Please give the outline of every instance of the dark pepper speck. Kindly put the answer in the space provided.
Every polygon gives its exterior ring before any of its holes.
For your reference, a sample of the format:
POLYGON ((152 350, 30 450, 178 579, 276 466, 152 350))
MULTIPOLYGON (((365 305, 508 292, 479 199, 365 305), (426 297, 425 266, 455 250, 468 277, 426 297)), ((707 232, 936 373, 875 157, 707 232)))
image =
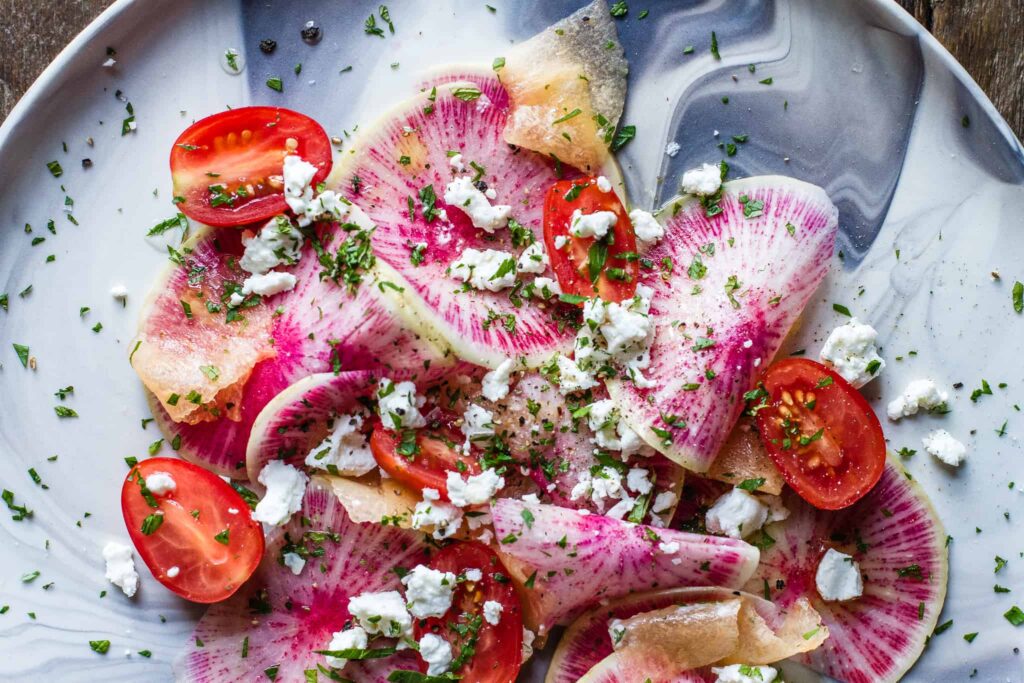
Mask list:
POLYGON ((318 24, 314 21, 311 20, 306 22, 301 32, 302 39, 307 43, 312 45, 313 44, 319 43, 322 38, 322 31, 318 24))
POLYGON ((277 44, 275 40, 267 38, 260 40, 259 46, 260 50, 265 54, 270 54, 274 52, 277 46, 277 44))

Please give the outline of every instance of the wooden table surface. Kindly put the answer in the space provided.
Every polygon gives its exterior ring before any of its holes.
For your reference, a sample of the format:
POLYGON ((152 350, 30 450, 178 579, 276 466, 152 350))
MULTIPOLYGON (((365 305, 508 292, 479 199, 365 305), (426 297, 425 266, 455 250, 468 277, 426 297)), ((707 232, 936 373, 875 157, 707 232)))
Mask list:
MULTIPOLYGON (((990 97, 1019 137, 1024 137, 1024 0, 897 0, 935 35, 967 69, 990 97)), ((3 52, 0 58, 0 119, 5 117, 26 89, 66 43, 113 0, 0 0, 0 34, 3 52)))

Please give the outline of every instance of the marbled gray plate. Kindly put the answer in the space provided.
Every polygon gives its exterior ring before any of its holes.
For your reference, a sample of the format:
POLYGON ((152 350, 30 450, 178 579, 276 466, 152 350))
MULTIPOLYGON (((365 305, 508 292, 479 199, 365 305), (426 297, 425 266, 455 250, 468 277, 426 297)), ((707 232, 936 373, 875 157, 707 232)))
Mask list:
MULTIPOLYGON (((0 605, 11 606, 0 618, 0 680, 155 681, 170 679, 169 664, 201 611, 179 601, 148 577, 132 601, 105 583, 99 549, 107 539, 125 539, 117 497, 126 455, 142 456, 157 434, 139 427, 148 410, 126 356, 140 303, 165 258, 163 244, 145 240, 146 229, 173 213, 166 157, 172 141, 190 121, 230 106, 277 103, 307 112, 337 135, 371 119, 413 89, 422 68, 454 61, 486 61, 583 3, 492 0, 493 13, 480 1, 391 2, 396 34, 383 39, 364 34, 363 20, 379 3, 299 0, 122 0, 101 16, 56 59, 0 129, 0 292, 10 295, 9 311, 0 315, 0 484, 36 512, 31 520, 17 522, 0 509, 0 605), (228 75, 218 61, 226 48, 239 48, 248 62, 242 76, 228 75), (54 415, 55 391, 70 384, 76 391, 66 402, 82 417, 60 420, 54 415), (315 48, 300 42, 299 30, 308 18, 319 21, 326 35, 315 48), (25 371, 11 348, 13 342, 29 345, 39 368, 25 371), (121 136, 125 107, 117 92, 134 107, 138 131, 121 136), (255 48, 260 37, 276 37, 279 50, 269 58, 255 48), (131 292, 124 308, 108 294, 116 282, 131 292), (89 650, 93 638, 114 643, 105 657, 89 650), (286 83, 280 95, 263 84, 272 74, 286 83), (108 45, 117 49, 117 66, 102 68, 108 45), (25 471, 32 466, 50 488, 35 485, 25 471), (65 169, 58 180, 46 168, 53 159, 65 169), (73 198, 73 223, 66 217, 65 195, 73 198), (40 578, 24 584, 20 577, 37 569, 40 578)), ((932 38, 889 0, 633 0, 629 17, 618 25, 632 66, 626 120, 640 131, 621 159, 636 203, 651 206, 673 193, 683 169, 722 157, 718 142, 736 134, 750 137, 731 161, 735 175, 786 173, 824 185, 841 209, 842 253, 794 342, 815 351, 826 331, 843 320, 831 307, 839 302, 879 328, 889 368, 866 392, 879 410, 908 380, 929 375, 948 387, 958 382, 950 415, 885 424, 892 446, 918 448, 924 432, 941 425, 970 444, 970 460, 958 471, 947 470, 921 452, 907 464, 930 493, 951 535, 952 579, 944 616, 955 623, 932 643, 908 678, 917 681, 955 680, 1024 681, 1024 663, 1013 649, 1023 638, 1002 616, 1024 591, 1022 419, 1014 404, 1024 401, 1024 318, 1011 310, 1011 283, 1024 277, 1024 157, 1020 145, 972 80, 932 38), (985 378, 995 393, 972 403, 968 395, 985 378), (711 58, 710 31, 717 32, 723 59, 711 58), (682 146, 675 159, 662 152, 670 139, 682 146), (1010 563, 993 575, 996 554, 1010 563), (1014 592, 994 594, 997 581, 1014 592), (961 635, 980 632, 971 645, 961 635)))

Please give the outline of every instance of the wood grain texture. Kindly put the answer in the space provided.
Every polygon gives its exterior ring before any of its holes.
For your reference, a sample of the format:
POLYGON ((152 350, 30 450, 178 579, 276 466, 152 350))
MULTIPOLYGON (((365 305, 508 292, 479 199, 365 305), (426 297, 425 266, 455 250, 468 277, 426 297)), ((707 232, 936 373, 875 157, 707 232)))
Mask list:
MULTIPOLYGON (((967 69, 990 97, 1019 137, 1024 137, 1024 0, 897 0, 900 4, 939 39, 967 69)), ((114 0, 0 0, 0 34, 4 54, 0 61, 0 118, 5 117, 27 88, 67 42, 114 0)))

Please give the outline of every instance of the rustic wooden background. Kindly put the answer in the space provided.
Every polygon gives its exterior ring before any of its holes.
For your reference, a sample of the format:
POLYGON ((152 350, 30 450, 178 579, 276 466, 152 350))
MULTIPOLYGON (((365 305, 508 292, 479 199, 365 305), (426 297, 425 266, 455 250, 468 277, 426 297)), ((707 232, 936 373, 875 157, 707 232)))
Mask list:
MULTIPOLYGON (((1024 137, 1024 0, 897 0, 941 41, 966 68, 988 94, 1019 137, 1024 137)), ((65 44, 113 0, 0 0, 0 119, 6 116, 25 90, 65 44)))

